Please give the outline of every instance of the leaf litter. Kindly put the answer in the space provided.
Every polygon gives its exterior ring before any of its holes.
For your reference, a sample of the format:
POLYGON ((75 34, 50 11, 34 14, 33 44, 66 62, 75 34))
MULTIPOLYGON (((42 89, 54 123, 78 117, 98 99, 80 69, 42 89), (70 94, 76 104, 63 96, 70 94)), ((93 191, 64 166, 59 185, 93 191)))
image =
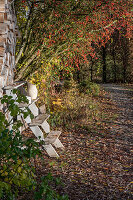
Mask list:
POLYGON ((62 184, 54 187, 60 194, 68 194, 70 200, 129 200, 133 199, 133 182, 132 173, 133 169, 132 160, 132 156, 133 150, 131 140, 131 136, 133 132, 133 120, 132 115, 128 116, 127 107, 128 105, 128 111, 133 112, 133 104, 131 104, 133 93, 127 91, 120 87, 120 91, 111 85, 108 85, 108 90, 106 85, 102 85, 107 91, 98 97, 97 101, 100 102, 100 107, 102 115, 101 120, 97 119, 87 124, 82 126, 82 120, 78 122, 78 126, 70 129, 69 131, 64 129, 61 134, 60 139, 65 146, 65 150, 57 150, 60 156, 59 158, 49 158, 44 155, 45 161, 42 166, 41 161, 37 160, 38 172, 38 177, 46 174, 50 171, 55 178, 61 176, 62 184), (123 104, 123 94, 125 98, 123 104))

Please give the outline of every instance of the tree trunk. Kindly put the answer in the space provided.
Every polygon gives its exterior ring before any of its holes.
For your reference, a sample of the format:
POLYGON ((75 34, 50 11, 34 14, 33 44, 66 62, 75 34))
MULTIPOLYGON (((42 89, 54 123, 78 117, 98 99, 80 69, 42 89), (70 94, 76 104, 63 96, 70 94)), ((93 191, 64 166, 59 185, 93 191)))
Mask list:
POLYGON ((122 45, 122 51, 123 51, 122 55, 123 69, 123 73, 122 71, 123 75, 123 82, 125 83, 127 80, 127 69, 128 65, 129 53, 129 42, 128 38, 122 37, 121 41, 122 45))
POLYGON ((103 70, 103 78, 102 76, 103 80, 102 78, 103 83, 106 83, 107 82, 106 77, 106 67, 107 69, 106 65, 106 46, 104 47, 103 45, 102 48, 102 56, 103 70))
POLYGON ((114 78, 114 82, 118 81, 117 80, 116 76, 117 72, 116 68, 117 69, 116 63, 115 52, 115 48, 113 47, 112 55, 114 64, 113 66, 114 70, 113 68, 114 78))

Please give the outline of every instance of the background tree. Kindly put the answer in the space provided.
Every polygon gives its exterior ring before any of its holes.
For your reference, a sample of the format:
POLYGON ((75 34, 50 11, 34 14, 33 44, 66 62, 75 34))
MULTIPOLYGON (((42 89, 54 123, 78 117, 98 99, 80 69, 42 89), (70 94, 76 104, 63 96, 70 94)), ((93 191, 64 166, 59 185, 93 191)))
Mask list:
POLYGON ((75 66, 78 70, 82 64, 89 63, 87 57, 89 54, 93 59, 95 56, 95 52, 92 46, 93 41, 98 47, 105 46, 112 36, 112 34, 116 28, 120 31, 125 27, 127 31, 125 37, 130 37, 131 33, 130 23, 131 25, 131 1, 110 0, 98 1, 91 0, 91 1, 82 0, 78 1, 72 0, 55 1, 49 0, 28 0, 30 1, 22 0, 16 0, 15 3, 16 12, 18 17, 19 28, 21 32, 21 37, 17 43, 16 54, 16 65, 17 67, 16 80, 24 79, 33 76, 31 75, 38 76, 39 82, 42 80, 47 81, 48 79, 53 80, 59 79, 61 73, 66 75, 75 71, 75 66))

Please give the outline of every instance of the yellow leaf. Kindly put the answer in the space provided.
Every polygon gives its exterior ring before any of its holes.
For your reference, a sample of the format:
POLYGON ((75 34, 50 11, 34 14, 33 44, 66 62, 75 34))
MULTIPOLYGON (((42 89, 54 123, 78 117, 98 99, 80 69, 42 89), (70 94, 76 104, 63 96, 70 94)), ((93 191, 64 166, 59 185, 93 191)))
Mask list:
POLYGON ((28 6, 25 7, 26 12, 28 12, 28 6))
POLYGON ((20 167, 18 167, 18 170, 17 170, 19 174, 22 170, 22 168, 20 167))

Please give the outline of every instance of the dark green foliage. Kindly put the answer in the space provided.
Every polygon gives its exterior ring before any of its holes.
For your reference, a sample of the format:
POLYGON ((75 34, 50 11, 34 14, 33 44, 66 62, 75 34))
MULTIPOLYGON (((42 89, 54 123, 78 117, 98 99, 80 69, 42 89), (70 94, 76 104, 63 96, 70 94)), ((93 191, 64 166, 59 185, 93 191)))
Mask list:
POLYGON ((22 125, 21 121, 17 121, 17 115, 22 114, 25 118, 29 115, 33 117, 28 109, 21 110, 16 103, 29 103, 25 96, 20 95, 19 91, 14 90, 13 93, 17 96, 15 100, 10 96, 4 95, 1 99, 1 104, 7 105, 4 113, 0 112, 0 199, 5 200, 3 199, 14 200, 19 198, 23 193, 23 195, 27 192, 32 192, 35 199, 67 199, 56 194, 54 190, 50 188, 49 184, 49 180, 53 181, 53 177, 50 175, 42 178, 42 180, 38 182, 37 179, 36 169, 33 162, 37 156, 42 159, 43 156, 40 147, 43 143, 42 142, 38 143, 34 139, 30 139, 24 140, 20 133, 19 129, 22 125), (9 122, 7 120, 5 114, 10 113, 14 120, 9 122), (13 125, 11 130, 9 130, 9 125, 13 125))

